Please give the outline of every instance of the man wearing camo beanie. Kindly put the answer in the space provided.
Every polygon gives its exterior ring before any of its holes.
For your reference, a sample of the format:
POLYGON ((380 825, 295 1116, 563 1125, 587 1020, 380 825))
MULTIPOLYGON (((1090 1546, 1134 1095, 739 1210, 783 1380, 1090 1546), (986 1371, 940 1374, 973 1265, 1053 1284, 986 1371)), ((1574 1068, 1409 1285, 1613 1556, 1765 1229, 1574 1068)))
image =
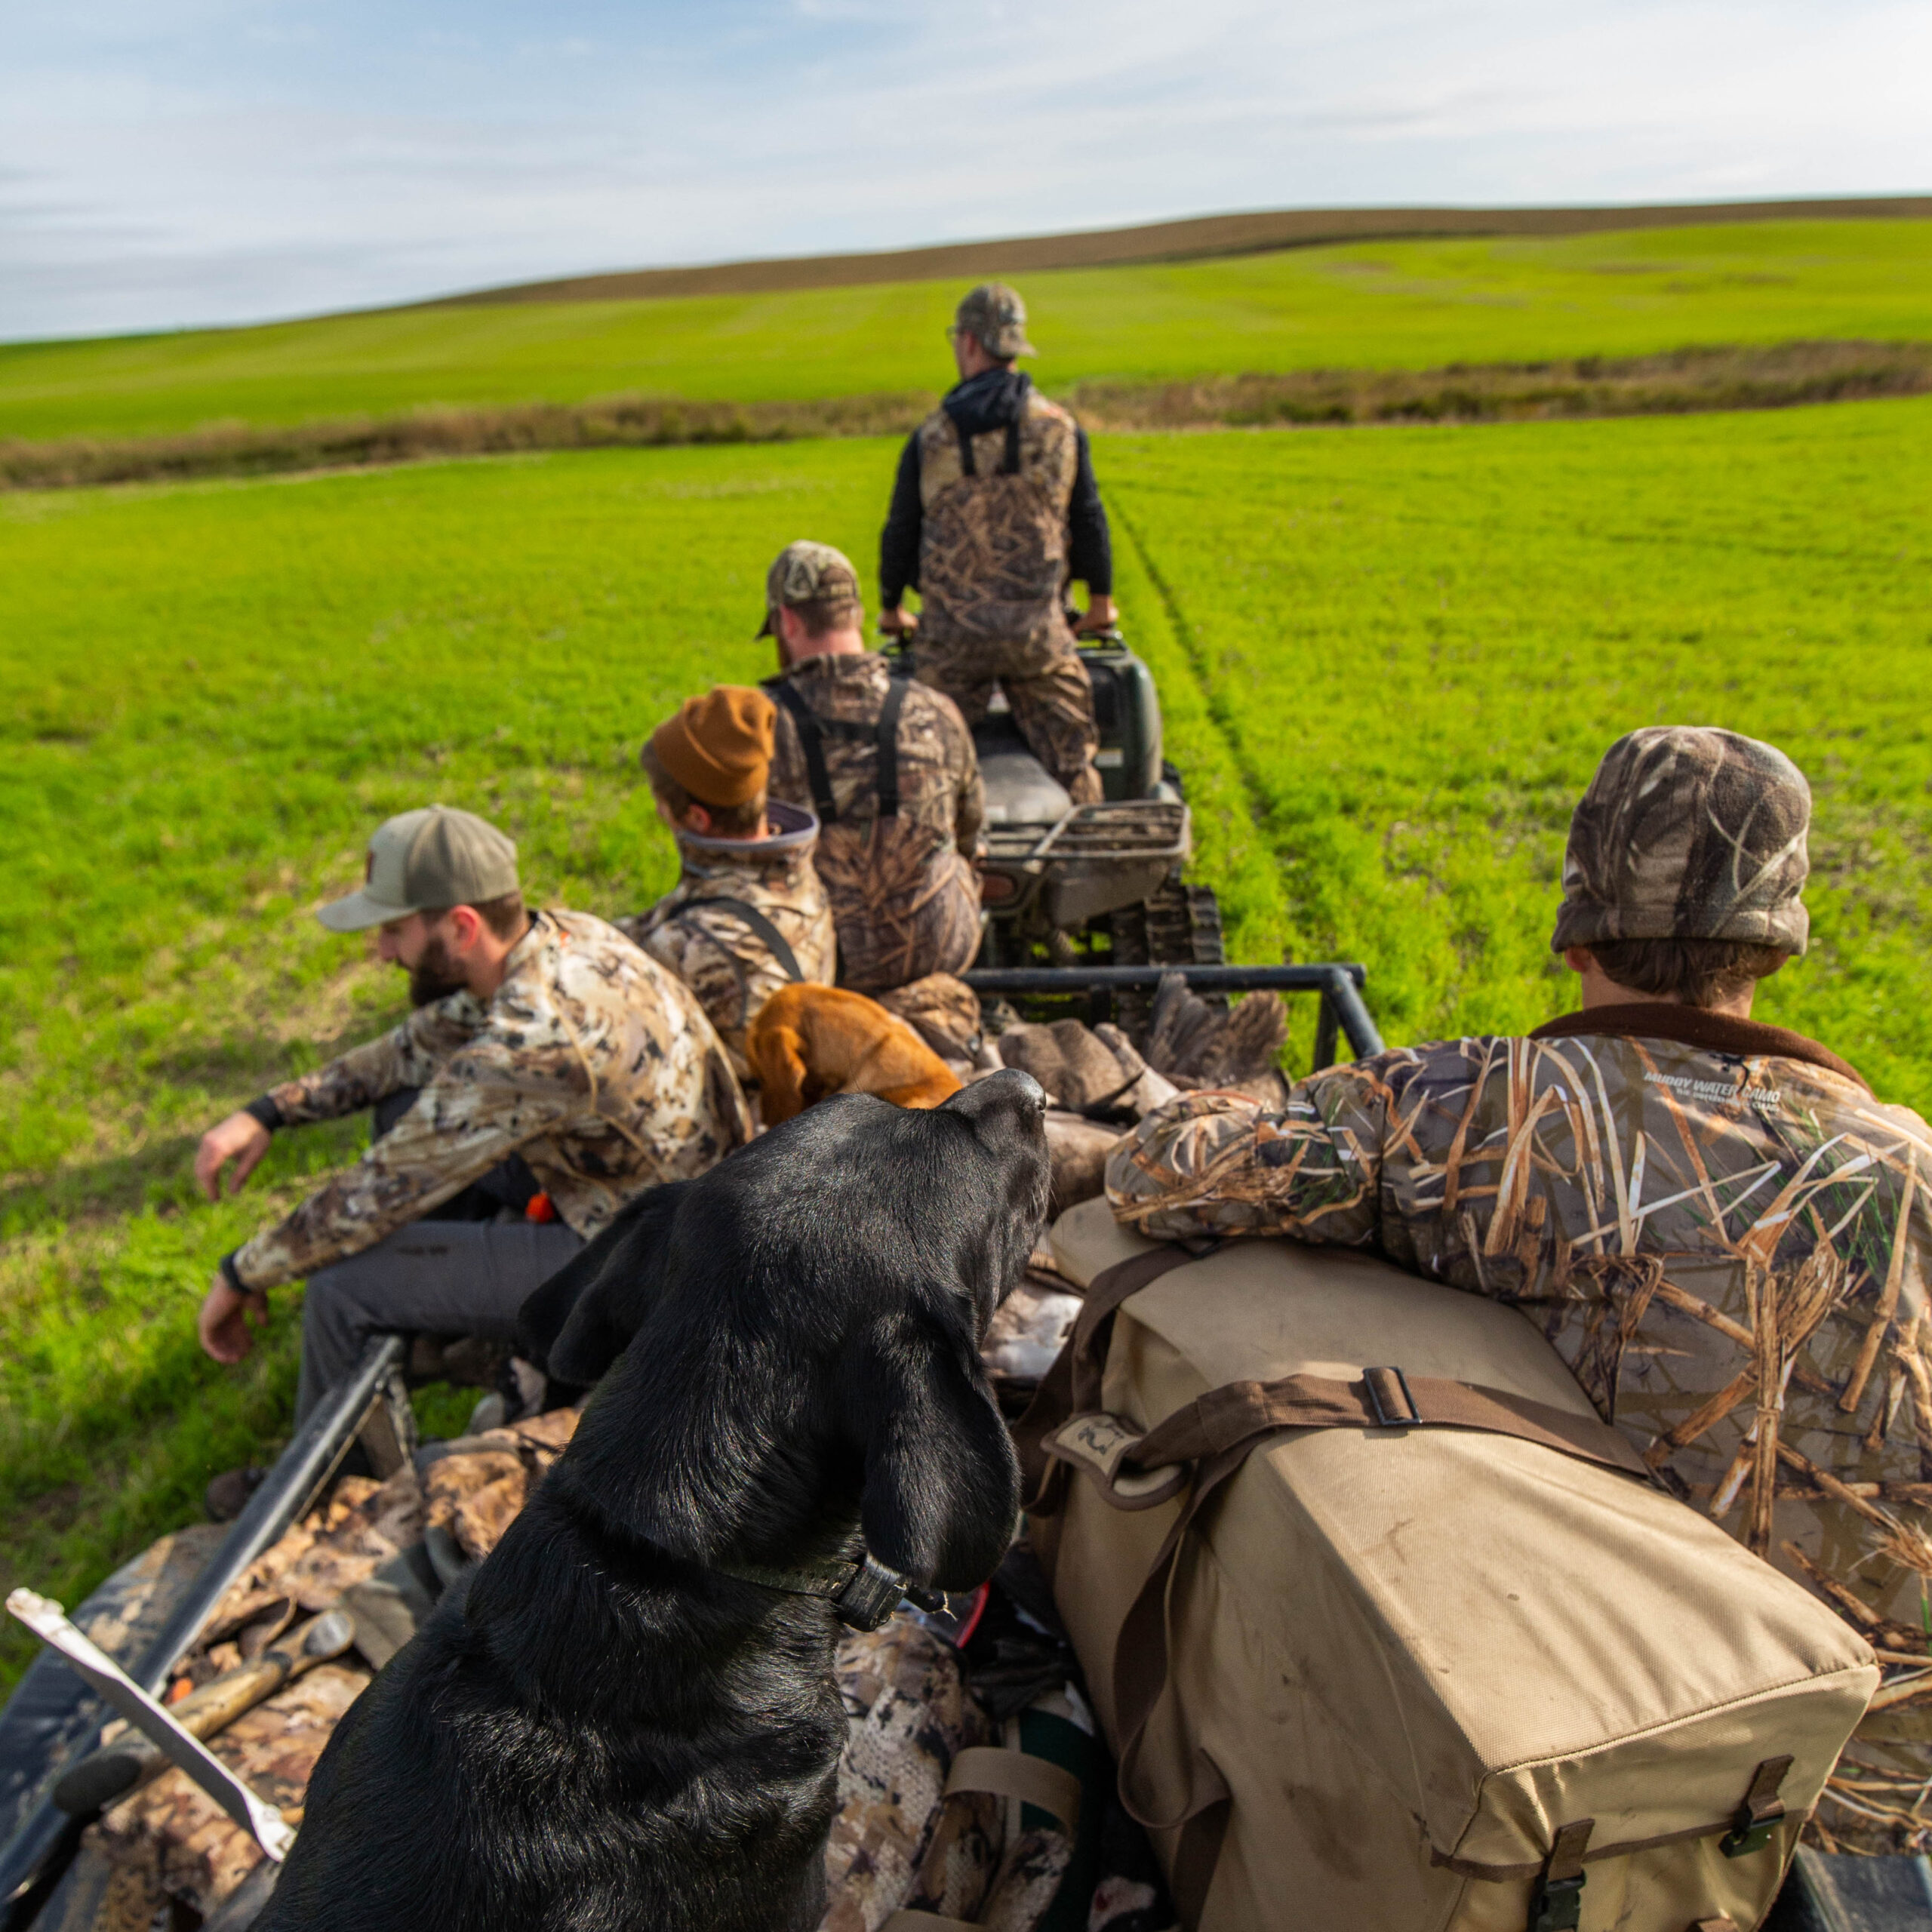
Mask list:
MULTIPOLYGON (((1155 1238, 1269 1235, 1367 1247, 1423 1276, 1516 1304, 1549 1336, 1605 1419, 1626 1432, 1663 1484, 1708 1512, 1756 1552, 1844 1609, 1854 1601, 1916 1638, 1932 1561, 1932 1517, 1921 1503, 1931 1450, 1913 1419, 1932 1377, 1925 1282, 1932 1260, 1932 1131, 1909 1109, 1881 1103, 1851 1066, 1804 1035, 1750 1018, 1757 982, 1805 951, 1809 786, 1776 748, 1721 728, 1668 726, 1633 731, 1611 746, 1573 815, 1552 944, 1580 977, 1581 1008, 1520 1038, 1479 1036, 1398 1049, 1300 1081, 1278 1108, 1230 1093, 1186 1094, 1146 1118, 1109 1158, 1107 1192, 1118 1219, 1155 1238), (1774 1336, 1777 1373, 1765 1386, 1754 1336, 1774 1336), (1770 1426, 1777 1454, 1746 1444, 1747 1432, 1770 1426)), ((1858 1738, 1850 1749, 1867 1777, 1932 1778, 1932 1742, 1858 1738)))

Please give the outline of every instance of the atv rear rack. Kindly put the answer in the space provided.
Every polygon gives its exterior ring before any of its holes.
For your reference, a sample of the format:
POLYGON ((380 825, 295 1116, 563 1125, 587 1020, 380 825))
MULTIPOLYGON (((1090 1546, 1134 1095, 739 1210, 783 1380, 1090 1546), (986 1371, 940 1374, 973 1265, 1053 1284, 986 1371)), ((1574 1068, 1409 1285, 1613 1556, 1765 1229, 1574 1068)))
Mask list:
POLYGON ((1110 1018, 1115 994, 1128 991, 1154 992, 1167 974, 1177 972, 1195 992, 1316 991, 1321 995, 1312 1071, 1334 1064, 1338 1035, 1345 1035, 1355 1058, 1367 1057, 1384 1051, 1383 1042, 1361 996, 1367 968, 1359 963, 1327 963, 1295 965, 1171 965, 998 968, 968 971, 960 976, 979 995, 1066 995, 1085 991, 1089 995, 1090 1024, 1110 1018))
POLYGON ((983 892, 986 906, 1002 916, 1026 912, 1037 898, 1049 927, 1075 931, 1090 920, 1154 891, 1189 856, 1192 841, 1189 809, 1179 801, 1151 798, 1112 801, 1076 805, 1052 823, 987 824, 983 892))

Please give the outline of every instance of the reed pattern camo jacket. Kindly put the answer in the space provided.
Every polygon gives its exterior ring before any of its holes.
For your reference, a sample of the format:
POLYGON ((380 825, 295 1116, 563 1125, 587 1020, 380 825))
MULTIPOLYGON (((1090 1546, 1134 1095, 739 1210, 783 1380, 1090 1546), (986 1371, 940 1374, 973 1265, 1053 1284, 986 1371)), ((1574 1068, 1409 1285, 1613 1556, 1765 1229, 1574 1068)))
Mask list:
POLYGON ((811 657, 766 685, 779 699, 768 787, 772 799, 816 808, 822 825, 814 860, 837 928, 840 983, 867 993, 903 986, 932 974, 958 972, 971 962, 979 947, 980 901, 973 865, 984 815, 983 792, 973 740, 955 706, 942 694, 905 679, 895 740, 900 808, 895 817, 880 817, 878 727, 894 678, 885 659, 868 652, 811 657), (818 798, 801 727, 777 687, 783 685, 804 703, 816 721, 828 793, 818 798))
POLYGON ((678 885, 644 913, 615 921, 616 926, 694 992, 743 1078, 749 1071, 744 1056, 746 1029, 767 998, 795 977, 763 937, 740 913, 716 902, 729 900, 750 907, 770 924, 790 950, 798 979, 830 984, 836 965, 835 926, 829 903, 813 862, 820 827, 811 813, 775 800, 767 804, 773 835, 755 841, 678 835, 682 873, 678 885))
POLYGON ((407 1087, 423 1089, 414 1106, 350 1168, 334 1177, 278 1225, 257 1234, 232 1257, 237 1277, 248 1288, 275 1287, 368 1247, 457 1192, 514 1151, 524 1157, 563 1222, 588 1239, 645 1186, 701 1174, 750 1137, 746 1105, 726 1054, 694 995, 674 975, 601 919, 573 911, 543 910, 507 958, 505 978, 487 1008, 466 991, 421 1007, 393 1031, 269 1094, 282 1125, 345 1116, 407 1087))
POLYGON ((1375 1249, 1412 1272, 1518 1306, 1549 1337, 1604 1418, 1623 1429, 1666 1485, 1831 1601, 1884 1647, 1931 1650, 1932 1336, 1925 1293, 1932 1239, 1932 1131, 1909 1109, 1878 1103, 1852 1069, 1797 1034, 1686 1008, 1632 1005, 1569 1017, 1523 1038, 1479 1037, 1389 1052, 1295 1084, 1281 1112, 1227 1093, 1188 1094, 1146 1118, 1109 1160, 1108 1194, 1117 1217, 1153 1238, 1269 1235, 1375 1249))

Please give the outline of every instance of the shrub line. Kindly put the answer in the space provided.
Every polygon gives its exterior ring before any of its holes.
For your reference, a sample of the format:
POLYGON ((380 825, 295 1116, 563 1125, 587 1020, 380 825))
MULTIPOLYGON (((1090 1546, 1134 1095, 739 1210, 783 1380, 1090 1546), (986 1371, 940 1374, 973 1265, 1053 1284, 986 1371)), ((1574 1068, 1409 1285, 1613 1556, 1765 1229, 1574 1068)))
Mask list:
MULTIPOLYGON (((1932 389, 1932 344, 1830 340, 1685 349, 1656 355, 1449 366, 1420 371, 1328 369, 1151 383, 1089 381, 1064 395, 1091 428, 1118 432, 1512 421, 1763 409, 1917 395, 1932 389)), ((427 408, 386 417, 356 417, 275 428, 223 423, 180 434, 153 437, 0 441, 0 489, 41 489, 363 467, 424 460, 555 450, 762 442, 907 433, 935 404, 931 393, 897 392, 814 400, 742 404, 614 397, 576 405, 427 408)))

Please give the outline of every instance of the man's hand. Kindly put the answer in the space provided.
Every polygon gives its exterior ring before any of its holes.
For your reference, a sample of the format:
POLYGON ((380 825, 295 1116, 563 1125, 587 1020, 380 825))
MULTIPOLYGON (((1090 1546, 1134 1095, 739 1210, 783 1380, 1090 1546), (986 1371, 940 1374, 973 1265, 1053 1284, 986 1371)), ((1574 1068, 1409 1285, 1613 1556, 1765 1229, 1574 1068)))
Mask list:
POLYGON ((218 1272, 199 1310, 197 1324, 199 1340, 205 1353, 218 1362, 232 1365, 244 1359, 253 1346, 249 1325, 263 1326, 269 1318, 266 1295, 259 1291, 239 1293, 218 1272))
POLYGON ((1085 635, 1113 628, 1118 622, 1117 608, 1112 595, 1091 595, 1087 609, 1076 628, 1076 635, 1085 635))
POLYGON ((231 1114, 202 1137, 195 1162, 195 1177, 205 1198, 212 1202, 220 1197, 221 1171, 231 1158, 236 1163, 227 1190, 231 1195, 238 1192, 269 1149, 272 1138, 269 1131, 245 1110, 231 1114))
POLYGON ((879 622, 881 630, 889 635, 910 636, 916 631, 918 622, 917 615, 897 605, 881 611, 879 622))

